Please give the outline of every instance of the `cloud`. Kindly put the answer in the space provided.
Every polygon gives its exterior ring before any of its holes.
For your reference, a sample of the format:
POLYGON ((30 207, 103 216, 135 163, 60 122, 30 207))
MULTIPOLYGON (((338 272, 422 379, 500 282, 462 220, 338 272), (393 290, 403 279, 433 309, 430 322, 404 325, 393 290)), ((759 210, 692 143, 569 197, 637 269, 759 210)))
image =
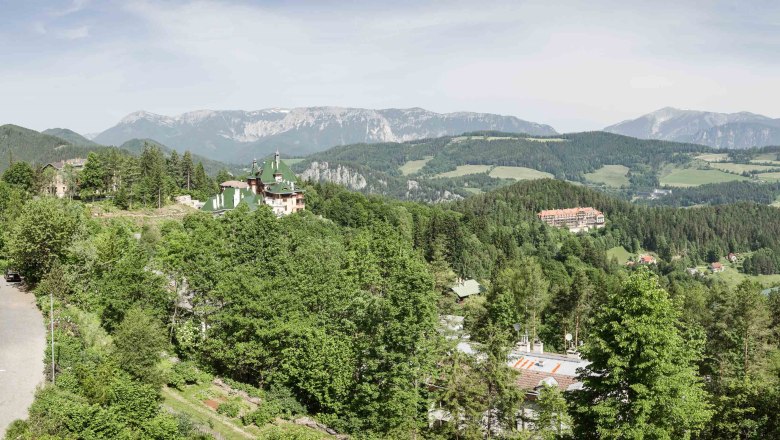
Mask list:
POLYGON ((89 36, 90 32, 90 27, 85 25, 73 28, 65 29, 58 31, 57 36, 64 39, 71 40, 76 40, 85 38, 89 36))
POLYGON ((81 11, 87 7, 89 3, 89 0, 72 0, 68 6, 62 9, 54 10, 51 13, 51 15, 60 17, 72 14, 81 11))
POLYGON ((629 86, 634 89, 660 89, 672 86, 673 82, 667 78, 662 76, 639 76, 631 78, 629 82, 629 86))

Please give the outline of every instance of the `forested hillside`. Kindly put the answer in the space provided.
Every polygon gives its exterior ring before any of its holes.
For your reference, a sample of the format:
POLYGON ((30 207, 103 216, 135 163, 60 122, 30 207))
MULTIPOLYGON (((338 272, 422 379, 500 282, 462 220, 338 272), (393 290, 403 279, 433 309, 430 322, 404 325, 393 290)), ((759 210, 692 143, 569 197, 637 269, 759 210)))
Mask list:
MULTIPOLYGON (((0 253, 21 270, 41 303, 55 297, 55 383, 39 391, 28 420, 14 423, 7 438, 76 437, 88 431, 98 438, 209 438, 210 433, 160 399, 217 375, 259 397, 251 406, 240 399, 221 403, 216 409, 262 438, 287 438, 286 421, 305 414, 338 431, 359 438, 483 438, 487 429, 500 428, 494 437, 598 438, 605 428, 620 439, 633 432, 655 432, 663 438, 775 438, 780 432, 774 417, 780 401, 780 381, 774 360, 780 351, 771 335, 780 329, 780 294, 748 280, 736 288, 709 276, 691 276, 685 268, 731 251, 752 254, 759 268, 780 248, 779 210, 751 203, 690 209, 638 206, 594 190, 553 179, 523 182, 450 204, 431 205, 364 195, 333 184, 306 185, 307 211, 278 219, 264 207, 251 212, 243 205, 219 218, 198 211, 180 220, 137 221, 131 216, 92 217, 83 203, 33 196, 15 183, 0 183, 0 219, 4 232, 0 253), (564 352, 563 333, 577 333, 583 355, 594 363, 579 378, 589 385, 581 391, 542 390, 543 403, 532 416, 520 410, 528 404, 517 384, 523 373, 507 364, 507 354, 519 339, 514 322, 531 330, 531 337, 545 342, 545 351, 564 352), (588 235, 547 227, 535 217, 538 210, 580 205, 602 209, 608 226, 588 235), (440 334, 439 315, 461 315, 479 356, 454 349, 457 342, 440 334), (608 257, 608 250, 618 246, 658 253, 659 264, 640 268, 623 265, 608 257), (486 286, 485 294, 457 304, 447 289, 457 277, 474 277, 486 286), (430 407, 461 416, 429 425, 430 407), (625 402, 614 396, 640 389, 637 399, 625 402), (679 416, 629 418, 630 414, 679 416), (532 424, 531 432, 518 432, 518 426, 532 424), (491 428, 485 428, 484 414, 491 414, 491 428), (649 351, 653 362, 642 361, 649 351)), ((156 183, 162 155, 147 147, 139 189, 156 183)))
POLYGON ((346 173, 367 181, 363 187, 350 185, 353 189, 415 200, 429 200, 427 190, 431 186, 447 189, 455 198, 509 184, 517 180, 530 179, 545 175, 563 180, 586 182, 586 174, 595 172, 606 165, 619 165, 627 167, 626 185, 636 189, 647 189, 659 186, 658 175, 664 165, 681 165, 691 161, 690 153, 706 150, 703 146, 651 140, 642 140, 601 132, 580 133, 549 137, 530 137, 526 135, 494 132, 480 132, 454 137, 445 137, 402 143, 358 144, 339 147, 309 156, 295 165, 296 171, 301 172, 304 177, 346 183, 338 180, 346 173), (341 165, 342 169, 337 175, 322 173, 325 162, 331 171, 341 165), (415 162, 420 165, 408 170, 404 169, 415 162))
POLYGON ((5 170, 11 161, 24 161, 42 165, 50 162, 77 157, 86 157, 86 154, 95 148, 80 146, 75 146, 58 137, 40 133, 36 131, 13 125, 7 124, 0 127, 0 171, 5 170))
MULTIPOLYGON (((48 129, 41 133, 36 131, 9 124, 0 126, 0 172, 6 169, 12 161, 25 161, 37 166, 44 166, 48 163, 56 162, 61 160, 77 158, 86 158, 88 153, 112 148, 95 143, 68 129, 48 129)), ((145 145, 155 145, 164 153, 168 155, 174 150, 153 140, 147 139, 132 139, 117 147, 136 155, 141 155, 145 145)), ((209 159, 189 153, 195 162, 201 162, 208 173, 213 175, 222 170, 229 170, 237 173, 241 167, 209 159)))

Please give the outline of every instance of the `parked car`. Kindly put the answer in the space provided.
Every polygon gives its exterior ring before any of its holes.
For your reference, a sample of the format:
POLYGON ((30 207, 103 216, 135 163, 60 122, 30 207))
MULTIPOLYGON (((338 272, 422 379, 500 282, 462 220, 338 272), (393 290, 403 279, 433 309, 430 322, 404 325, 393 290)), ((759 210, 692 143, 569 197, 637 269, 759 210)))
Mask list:
POLYGON ((6 281, 9 282, 21 282, 21 277, 18 271, 11 269, 6 269, 5 272, 4 276, 6 281))

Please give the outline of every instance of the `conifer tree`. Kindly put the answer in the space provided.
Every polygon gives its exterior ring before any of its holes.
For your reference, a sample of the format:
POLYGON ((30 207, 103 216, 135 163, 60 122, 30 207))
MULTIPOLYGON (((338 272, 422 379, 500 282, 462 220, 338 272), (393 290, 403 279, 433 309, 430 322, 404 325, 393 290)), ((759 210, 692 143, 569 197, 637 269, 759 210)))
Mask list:
POLYGON ((185 151, 181 161, 181 167, 180 174, 182 181, 183 187, 188 190, 192 189, 194 180, 195 168, 190 151, 185 151))

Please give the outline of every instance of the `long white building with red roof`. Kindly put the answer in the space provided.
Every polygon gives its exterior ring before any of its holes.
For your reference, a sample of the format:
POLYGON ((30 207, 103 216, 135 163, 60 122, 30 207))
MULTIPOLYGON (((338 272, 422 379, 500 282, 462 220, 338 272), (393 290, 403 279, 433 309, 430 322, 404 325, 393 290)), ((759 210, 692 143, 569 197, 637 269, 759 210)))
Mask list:
POLYGON ((588 230, 601 228, 605 226, 605 218, 602 212, 592 207, 577 207, 573 208, 544 210, 537 214, 540 220, 551 226, 556 227, 566 228, 575 233, 588 230))

